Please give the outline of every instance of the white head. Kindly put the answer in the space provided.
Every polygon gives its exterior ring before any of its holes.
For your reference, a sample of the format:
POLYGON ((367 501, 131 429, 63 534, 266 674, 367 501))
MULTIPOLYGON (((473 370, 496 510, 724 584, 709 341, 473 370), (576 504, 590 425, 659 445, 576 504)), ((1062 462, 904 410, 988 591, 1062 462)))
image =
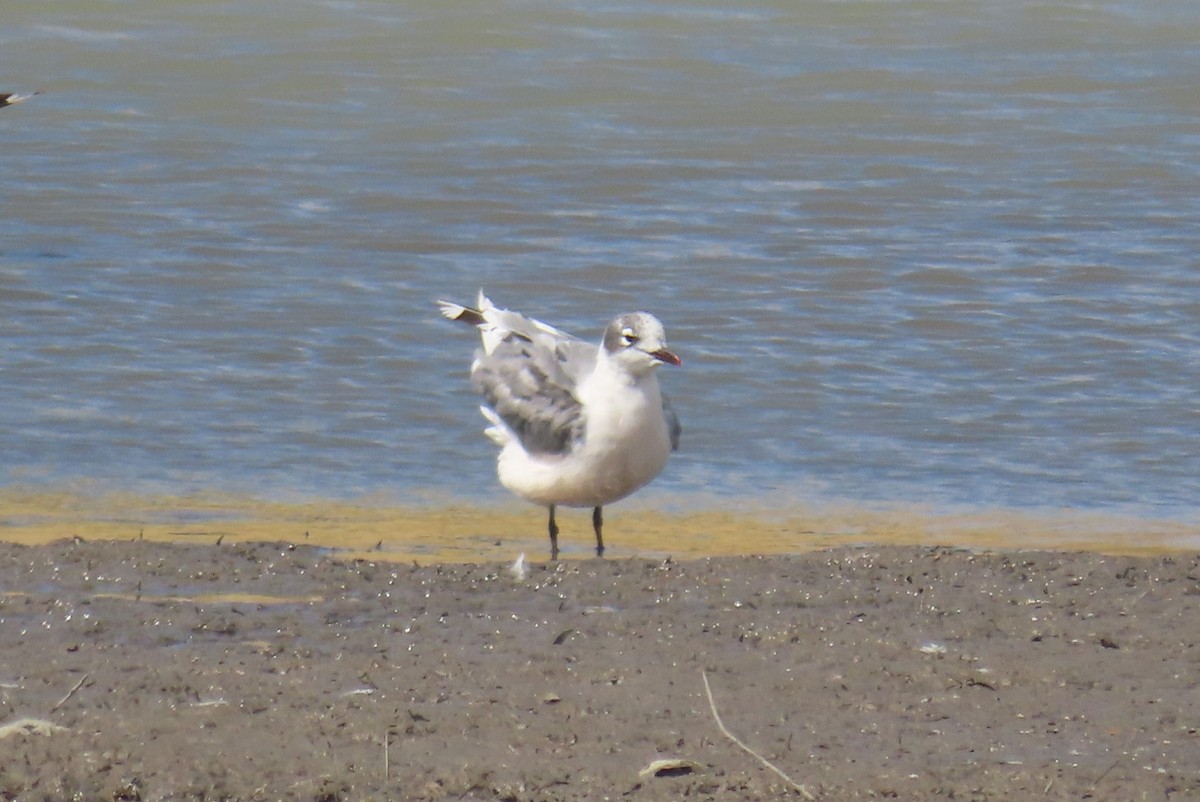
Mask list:
POLYGON ((667 348, 664 329, 660 321, 652 315, 641 312, 620 315, 611 322, 605 331, 602 348, 605 354, 633 375, 642 375, 663 364, 682 365, 681 359, 667 348))

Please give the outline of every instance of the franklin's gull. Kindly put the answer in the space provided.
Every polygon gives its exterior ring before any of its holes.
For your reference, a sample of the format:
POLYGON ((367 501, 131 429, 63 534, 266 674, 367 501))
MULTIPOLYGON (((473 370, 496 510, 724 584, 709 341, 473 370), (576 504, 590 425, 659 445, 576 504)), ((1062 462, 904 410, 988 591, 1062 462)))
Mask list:
POLYGON ((681 426, 666 396, 660 390, 655 371, 661 364, 681 365, 681 359, 667 348, 663 326, 656 317, 644 312, 621 314, 608 325, 599 346, 591 345, 540 321, 497 307, 480 291, 476 308, 439 300, 443 316, 478 327, 483 341, 470 369, 473 387, 487 400, 481 411, 490 424, 485 434, 501 448, 497 473, 502 485, 523 499, 548 507, 551 560, 557 558, 559 529, 555 520, 555 506, 592 507, 597 556, 603 555, 602 507, 623 498, 647 484, 662 471, 671 452, 678 448, 681 426))

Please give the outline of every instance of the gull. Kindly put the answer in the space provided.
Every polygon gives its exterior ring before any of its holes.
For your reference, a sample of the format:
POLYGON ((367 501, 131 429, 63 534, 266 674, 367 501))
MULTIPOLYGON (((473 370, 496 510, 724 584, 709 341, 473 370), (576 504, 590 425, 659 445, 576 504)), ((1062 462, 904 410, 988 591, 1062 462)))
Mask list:
POLYGON ((681 359, 667 348, 663 326, 651 313, 639 312, 618 315, 607 327, 598 347, 532 318, 497 307, 480 291, 476 308, 439 300, 443 316, 477 327, 483 342, 471 366, 472 385, 487 401, 480 409, 490 425, 484 433, 501 449, 496 466, 500 484, 523 499, 547 507, 551 560, 557 559, 559 530, 555 518, 556 506, 591 507, 597 557, 604 555, 602 507, 628 496, 658 476, 680 441, 681 426, 666 396, 660 390, 655 369, 664 364, 681 365, 681 359))
POLYGON ((40 94, 40 90, 32 93, 24 95, 6 92, 0 92, 0 108, 2 108, 22 102, 36 95, 40 94))

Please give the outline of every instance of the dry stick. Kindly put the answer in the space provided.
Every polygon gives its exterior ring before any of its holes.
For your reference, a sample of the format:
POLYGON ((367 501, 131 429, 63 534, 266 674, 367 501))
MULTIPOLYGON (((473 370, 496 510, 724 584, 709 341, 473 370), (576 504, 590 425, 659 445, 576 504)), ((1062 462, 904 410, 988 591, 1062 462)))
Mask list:
POLYGON ((745 744, 726 728, 718 712, 707 676, 706 671, 702 669, 702 677, 706 693, 715 722, 722 733, 737 746, 754 757, 763 765, 774 772, 808 800, 815 800, 814 796, 808 791, 806 787, 796 782, 784 772, 745 744))
POLYGON ((52 713, 56 711, 72 697, 83 685, 89 677, 89 674, 85 673, 73 687, 52 707, 51 707, 49 712, 52 713))

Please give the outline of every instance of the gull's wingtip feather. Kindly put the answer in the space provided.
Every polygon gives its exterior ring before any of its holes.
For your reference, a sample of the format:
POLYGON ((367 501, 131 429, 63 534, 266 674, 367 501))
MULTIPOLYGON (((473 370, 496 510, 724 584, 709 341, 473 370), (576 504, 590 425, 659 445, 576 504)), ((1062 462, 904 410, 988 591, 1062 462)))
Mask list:
POLYGON ((0 108, 16 104, 32 98, 36 95, 41 94, 40 90, 27 94, 20 94, 12 92, 0 92, 0 108))
POLYGON ((444 300, 438 300, 437 304, 442 315, 448 319, 456 321, 460 321, 475 326, 481 325, 484 321, 484 317, 478 310, 456 303, 444 300))
POLYGON ((513 436, 510 429, 502 420, 496 412, 486 405, 481 405, 479 409, 482 414, 490 424, 485 430, 485 435, 496 445, 502 448, 508 445, 513 436))

